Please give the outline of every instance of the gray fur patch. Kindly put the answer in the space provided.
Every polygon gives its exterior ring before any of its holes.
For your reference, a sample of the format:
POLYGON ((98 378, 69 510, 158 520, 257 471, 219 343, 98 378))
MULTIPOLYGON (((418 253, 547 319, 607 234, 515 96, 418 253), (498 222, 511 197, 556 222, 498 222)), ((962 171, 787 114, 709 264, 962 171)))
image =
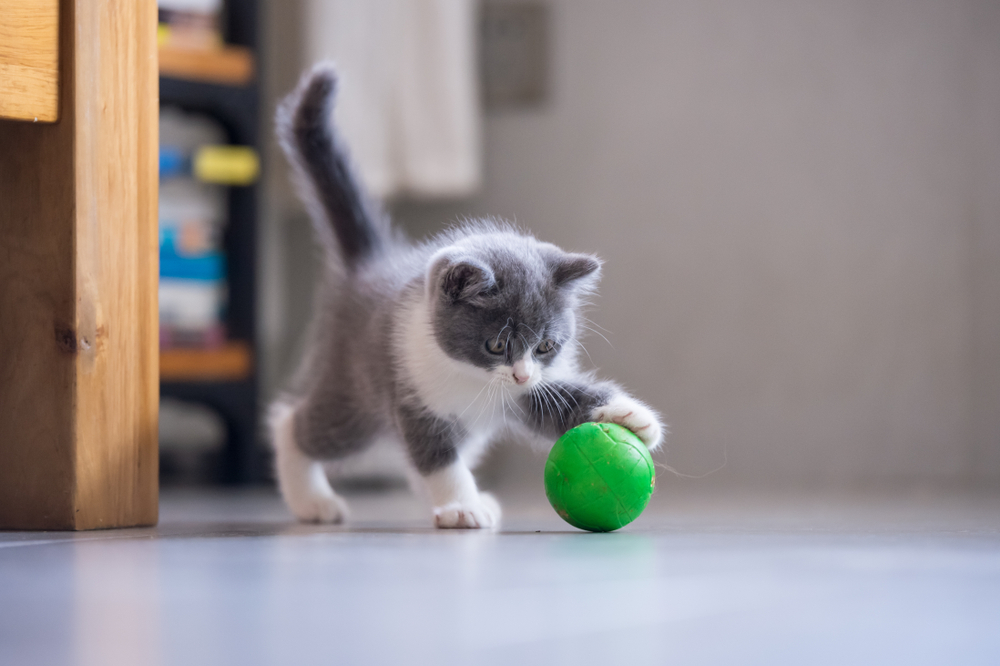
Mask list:
POLYGON ((399 426, 413 463, 419 473, 426 475, 450 465, 457 459, 459 448, 467 434, 457 421, 441 419, 412 404, 401 404, 398 410, 399 426))

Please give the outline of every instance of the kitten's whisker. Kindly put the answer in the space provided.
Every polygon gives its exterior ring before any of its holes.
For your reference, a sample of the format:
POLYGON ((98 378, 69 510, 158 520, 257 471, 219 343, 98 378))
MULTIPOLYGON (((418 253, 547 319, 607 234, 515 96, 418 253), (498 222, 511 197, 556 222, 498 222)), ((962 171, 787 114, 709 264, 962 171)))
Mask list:
POLYGON ((510 404, 512 408, 512 415, 514 414, 513 410, 516 409, 519 413, 523 415, 523 411, 517 403, 515 397, 508 391, 508 396, 510 400, 510 404))
POLYGON ((557 404, 549 386, 542 385, 546 397, 546 401, 549 407, 550 413, 554 422, 558 421, 562 423, 561 413, 557 408, 557 404))
POLYGON ((542 405, 538 395, 537 391, 533 390, 529 394, 531 399, 531 403, 530 408, 536 410, 539 415, 540 421, 544 419, 544 410, 542 409, 542 405))
POLYGON ((464 414, 479 398, 489 385, 494 382, 496 378, 492 379, 486 384, 483 387, 473 400, 469 404, 456 418, 460 419, 464 414))
POLYGON ((486 410, 491 402, 491 388, 489 384, 487 387, 487 392, 485 398, 482 402, 474 420, 470 423, 469 428, 472 429, 478 425, 483 417, 486 410))
POLYGON ((484 390, 488 390, 486 398, 483 402, 475 418, 470 425, 470 427, 478 424, 484 413, 486 408, 491 403, 492 390, 496 382, 496 378, 494 377, 480 390, 480 396, 484 390))
POLYGON ((482 411, 485 411, 485 408, 491 405, 495 405, 496 392, 498 388, 499 384, 499 379, 495 377, 489 384, 489 390, 487 395, 487 399, 484 403, 482 411))
MULTIPOLYGON (((439 434, 446 434, 450 435, 455 433, 461 425, 461 418, 476 402, 489 387, 495 382, 495 378, 493 378, 484 385, 479 392, 467 406, 453 420, 448 423, 447 429, 442 429, 439 434)), ((472 425, 478 423, 479 418, 487 403, 484 403, 477 418, 473 421, 472 425)))
POLYGON ((495 396, 498 384, 498 382, 494 380, 490 384, 488 396, 488 404, 493 405, 495 410, 495 396))
POLYGON ((524 335, 519 333, 519 337, 523 340, 527 350, 531 350, 527 353, 534 355, 533 354, 534 349, 542 342, 539 338, 535 343, 530 343, 524 335))
POLYGON ((584 324, 579 325, 586 330, 591 332, 599 336, 603 339, 614 349, 613 345, 608 338, 598 331, 584 324))
POLYGON ((544 425, 544 420, 546 416, 546 408, 548 408, 549 416, 554 422, 554 418, 547 397, 544 391, 544 386, 540 384, 538 385, 539 391, 537 392, 542 418, 542 422, 544 425))
POLYGON ((505 431, 508 427, 506 414, 507 400, 507 389, 505 384, 501 384, 500 388, 501 406, 502 416, 504 421, 504 425, 505 431))
POLYGON ((555 395, 565 408, 566 408, 567 412, 571 412, 572 408, 562 393, 560 388, 555 385, 551 385, 550 387, 555 395))
POLYGON ((552 384, 548 382, 541 382, 540 384, 544 389, 547 395, 553 400, 553 404, 555 404, 556 398, 555 392, 554 392, 552 384))
MULTIPOLYGON (((529 329, 530 332, 535 336, 536 340, 535 345, 528 345, 529 347, 536 346, 541 343, 543 337, 536 332, 528 325, 522 322, 520 325, 522 325, 529 329)), ((527 341, 525 338, 525 342, 527 345, 527 341)))
POLYGON ((594 362, 589 352, 580 340, 575 340, 576 343, 584 352, 587 355, 591 365, 594 365, 594 362))
POLYGON ((494 395, 494 391, 491 391, 491 400, 493 404, 493 409, 491 413, 490 422, 492 423, 495 418, 496 406, 496 399, 494 395))
POLYGON ((613 332, 585 316, 581 315, 580 314, 580 318, 590 324, 604 331, 609 334, 613 334, 613 332))
POLYGON ((553 420, 558 415, 560 423, 565 423, 565 419, 562 414, 557 408, 556 398, 551 388, 544 384, 540 384, 546 394, 553 416, 553 420))
POLYGON ((472 424, 473 426, 477 425, 484 414, 485 410, 490 403, 490 397, 488 393, 486 400, 482 404, 479 411, 476 416, 476 417, 472 424))
MULTIPOLYGON (((500 329, 500 330, 497 335, 496 340, 498 342, 501 335, 502 335, 503 331, 507 329, 510 325, 512 318, 508 317, 504 327, 500 329)), ((509 335, 508 333, 508 341, 509 339, 510 333, 509 335)))
POLYGON ((544 411, 539 392, 534 389, 532 389, 529 394, 531 398, 531 407, 538 412, 540 422, 544 423, 544 411))
POLYGON ((563 395, 565 399, 566 398, 573 401, 574 405, 578 407, 580 406, 579 403, 573 394, 567 390, 563 395))

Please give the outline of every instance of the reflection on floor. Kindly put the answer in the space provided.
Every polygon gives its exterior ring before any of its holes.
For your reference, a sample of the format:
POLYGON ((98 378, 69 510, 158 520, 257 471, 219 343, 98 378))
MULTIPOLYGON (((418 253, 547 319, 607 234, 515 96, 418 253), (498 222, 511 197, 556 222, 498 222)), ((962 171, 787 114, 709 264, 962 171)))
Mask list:
POLYGON ((535 495, 507 497, 504 527, 500 533, 438 532, 430 529, 425 508, 404 493, 353 496, 354 522, 343 528, 293 525, 273 492, 165 492, 159 528, 81 533, 0 533, 0 664, 296 664, 300 663, 557 664, 890 664, 1000 664, 1000 496, 932 495, 841 497, 739 497, 660 492, 649 511, 621 533, 582 534, 562 523, 535 495))

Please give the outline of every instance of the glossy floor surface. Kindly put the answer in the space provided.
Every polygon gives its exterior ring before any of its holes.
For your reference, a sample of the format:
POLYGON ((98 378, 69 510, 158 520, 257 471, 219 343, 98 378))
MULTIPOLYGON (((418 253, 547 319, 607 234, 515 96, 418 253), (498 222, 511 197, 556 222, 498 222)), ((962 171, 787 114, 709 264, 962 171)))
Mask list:
POLYGON ((1000 664, 1000 497, 961 495, 854 497, 688 497, 663 493, 637 522, 617 534, 585 534, 566 526, 534 497, 507 497, 504 529, 498 533, 430 530, 422 507, 403 493, 353 498, 354 522, 348 527, 294 526, 272 492, 164 493, 159 528, 74 534, 0 532, 0 664, 428 664, 1000 664))

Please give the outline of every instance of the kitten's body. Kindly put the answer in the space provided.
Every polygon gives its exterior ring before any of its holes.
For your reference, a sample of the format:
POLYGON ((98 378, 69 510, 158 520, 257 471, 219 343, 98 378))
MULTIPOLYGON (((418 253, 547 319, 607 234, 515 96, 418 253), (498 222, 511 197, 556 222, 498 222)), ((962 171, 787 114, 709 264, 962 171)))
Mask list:
POLYGON ((633 430, 652 448, 660 443, 662 429, 655 414, 612 383, 597 381, 577 369, 576 314, 582 297, 595 286, 600 262, 587 255, 570 254, 499 223, 471 223, 416 246, 405 241, 366 205, 328 123, 335 78, 329 66, 312 70, 279 111, 279 136, 296 172, 325 254, 325 276, 318 297, 308 353, 289 391, 271 409, 279 483, 287 504, 301 521, 335 522, 343 519, 347 508, 330 487, 319 461, 335 460, 361 451, 380 438, 392 438, 404 446, 435 507, 436 524, 441 527, 492 527, 499 521, 499 508, 489 496, 478 492, 470 470, 489 441, 504 429, 552 439, 585 420, 615 421, 633 430))

